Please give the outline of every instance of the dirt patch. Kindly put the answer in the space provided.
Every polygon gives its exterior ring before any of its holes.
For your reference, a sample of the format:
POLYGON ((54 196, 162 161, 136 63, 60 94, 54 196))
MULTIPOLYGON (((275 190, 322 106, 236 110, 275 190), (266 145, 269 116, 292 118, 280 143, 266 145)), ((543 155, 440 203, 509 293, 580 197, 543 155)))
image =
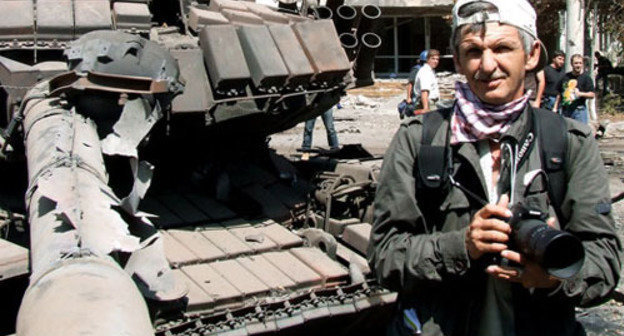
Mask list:
POLYGON ((405 93, 407 85, 407 81, 403 79, 404 80, 398 80, 378 81, 372 86, 348 90, 348 95, 360 95, 364 96, 368 98, 386 98, 395 96, 400 95, 405 93))
POLYGON ((619 122, 624 121, 624 111, 621 112, 623 113, 609 114, 601 113, 599 112, 598 116, 600 121, 608 120, 611 122, 619 122))

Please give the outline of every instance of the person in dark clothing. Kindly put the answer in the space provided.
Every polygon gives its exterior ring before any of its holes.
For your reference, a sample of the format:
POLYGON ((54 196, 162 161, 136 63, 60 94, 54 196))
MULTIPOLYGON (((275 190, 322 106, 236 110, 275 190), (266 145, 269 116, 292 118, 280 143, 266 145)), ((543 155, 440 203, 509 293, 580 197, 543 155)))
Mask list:
POLYGON ((571 57, 572 71, 565 74, 561 79, 557 85, 559 92, 555 104, 555 110, 560 104, 562 113, 566 117, 571 118, 588 125, 588 112, 586 104, 586 99, 591 99, 595 97, 594 90, 594 84, 590 76, 584 70, 584 63, 582 55, 576 54, 571 57))
MULTIPOLYGON (((325 127, 327 136, 327 140, 330 150, 339 150, 339 142, 335 128, 333 120, 333 107, 322 113, 321 118, 325 127)), ((304 128, 303 140, 301 150, 307 151, 311 149, 312 143, 313 133, 316 121, 317 118, 313 118, 306 121, 304 128)))
POLYGON ((552 62, 544 67, 545 86, 542 104, 542 107, 549 110, 553 110, 555 105, 556 99, 559 92, 557 85, 565 73, 563 68, 565 61, 565 55, 562 51, 558 50, 553 53, 552 62))
POLYGON ((598 50, 594 53, 596 60, 596 67, 597 71, 596 82, 602 79, 602 92, 605 96, 608 92, 608 76, 613 70, 613 66, 610 60, 602 55, 598 50))
POLYGON ((536 72, 535 71, 527 72, 525 79, 525 91, 531 90, 531 94, 529 99, 532 106, 538 108, 541 106, 543 98, 545 87, 545 77, 544 72, 541 70, 536 72))
POLYGON ((406 103, 412 105, 412 111, 417 103, 418 102, 413 101, 415 95, 414 86, 417 75, 421 67, 427 62, 428 54, 427 50, 422 51, 419 57, 418 63, 412 68, 408 77, 407 93, 406 103))
POLYGON ((553 116, 564 125, 567 144, 563 182, 568 186, 560 206, 554 209, 549 197, 547 178, 535 178, 543 168, 540 147, 542 139, 532 131, 534 113, 553 115, 548 110, 533 110, 524 89, 525 71, 540 70, 547 61, 535 27, 536 13, 527 0, 458 0, 454 7, 451 45, 457 71, 466 77, 468 83, 456 82, 456 101, 453 107, 440 112, 448 117, 432 128, 429 117, 439 115, 435 111, 412 118, 402 123, 386 153, 378 182, 368 256, 371 269, 381 284, 399 292, 400 307, 388 329, 388 335, 571 336, 584 336, 584 329, 575 319, 575 307, 597 305, 607 300, 618 282, 621 269, 622 248, 614 226, 606 174, 597 145, 588 127, 573 120, 553 116), (547 225, 563 229, 580 240, 586 253, 583 267, 575 276, 565 279, 556 278, 510 243, 510 207, 520 202, 551 216, 547 225), (444 174, 420 176, 420 168, 432 165, 428 162, 418 162, 419 158, 430 157, 435 148, 446 148, 450 153, 445 171, 451 176, 449 184, 434 191, 422 185, 441 180, 444 174), (514 267, 493 261, 492 256, 505 258, 518 266, 514 267), (430 146, 424 147, 423 133, 431 135, 430 146))

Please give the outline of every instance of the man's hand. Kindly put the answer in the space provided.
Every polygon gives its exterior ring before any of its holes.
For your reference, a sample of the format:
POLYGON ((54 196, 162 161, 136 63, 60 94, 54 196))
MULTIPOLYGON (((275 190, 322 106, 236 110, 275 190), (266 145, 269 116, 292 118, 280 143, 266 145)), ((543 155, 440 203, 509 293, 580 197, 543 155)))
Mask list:
POLYGON ((559 105, 559 104, 561 100, 561 94, 558 94, 555 101, 553 108, 553 112, 557 112, 559 105))
POLYGON ((409 104, 413 103, 412 102, 412 97, 413 83, 409 82, 408 82, 406 90, 406 97, 407 95, 406 102, 409 104))
POLYGON ((422 90, 421 93, 421 104, 423 107, 422 109, 426 112, 428 112, 430 110, 429 101, 429 91, 427 90, 422 90))
POLYGON ((547 274, 541 266, 527 259, 520 253, 509 250, 506 250, 500 253, 504 258, 522 265, 521 268, 513 267, 508 267, 496 265, 487 266, 486 272, 497 278, 513 282, 521 283, 526 288, 555 288, 560 282, 560 280, 547 274))
POLYGON ((487 205, 478 211, 474 216, 466 232, 465 240, 468 253, 471 259, 475 260, 487 253, 499 253, 509 248, 506 244, 509 239, 509 235, 511 232, 511 228, 509 224, 495 217, 504 218, 508 218, 512 215, 508 207, 509 199, 507 195, 503 195, 497 205, 487 205))
POLYGON ((541 104, 541 101, 540 100, 536 100, 531 103, 532 107, 537 108, 539 108, 541 104))
POLYGON ((581 92, 578 88, 575 88, 573 91, 574 96, 578 97, 582 97, 581 92))
MULTIPOLYGON (((492 265, 487 268, 486 272, 497 278, 513 282, 521 283, 526 288, 553 288, 560 284, 560 280, 547 274, 541 266, 530 260, 520 253, 509 250, 505 250, 501 252, 501 256, 522 266, 520 267, 508 267, 496 265, 492 265)), ((551 227, 555 226, 555 218, 550 218, 547 223, 551 227)))

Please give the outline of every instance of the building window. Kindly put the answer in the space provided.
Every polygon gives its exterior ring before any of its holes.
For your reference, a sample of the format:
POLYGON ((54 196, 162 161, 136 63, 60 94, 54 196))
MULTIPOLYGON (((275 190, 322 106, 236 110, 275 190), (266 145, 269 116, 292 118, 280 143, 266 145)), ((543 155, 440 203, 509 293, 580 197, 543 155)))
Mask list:
POLYGON ((444 20, 440 17, 430 17, 426 19, 422 17, 415 18, 411 17, 390 16, 382 18, 382 22, 378 31, 382 40, 382 44, 377 53, 375 64, 375 72, 378 77, 398 76, 403 77, 407 76, 412 66, 416 64, 417 59, 420 53, 426 48, 427 36, 425 27, 427 19, 429 22, 429 32, 435 32, 429 34, 429 42, 430 48, 438 49, 443 54, 450 53, 449 42, 451 29, 449 23, 444 20))

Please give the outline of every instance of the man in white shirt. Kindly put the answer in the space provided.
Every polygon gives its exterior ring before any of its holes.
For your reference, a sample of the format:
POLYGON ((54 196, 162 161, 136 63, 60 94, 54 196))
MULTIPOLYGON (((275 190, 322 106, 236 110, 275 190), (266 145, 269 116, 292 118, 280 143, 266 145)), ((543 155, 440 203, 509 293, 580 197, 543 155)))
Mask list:
POLYGON ((416 108, 418 110, 422 110, 422 112, 427 112, 436 107, 435 104, 440 98, 439 88, 434 69, 439 65, 440 57, 440 51, 433 49, 428 50, 428 51, 426 64, 419 70, 414 83, 414 99, 417 103, 416 108))

